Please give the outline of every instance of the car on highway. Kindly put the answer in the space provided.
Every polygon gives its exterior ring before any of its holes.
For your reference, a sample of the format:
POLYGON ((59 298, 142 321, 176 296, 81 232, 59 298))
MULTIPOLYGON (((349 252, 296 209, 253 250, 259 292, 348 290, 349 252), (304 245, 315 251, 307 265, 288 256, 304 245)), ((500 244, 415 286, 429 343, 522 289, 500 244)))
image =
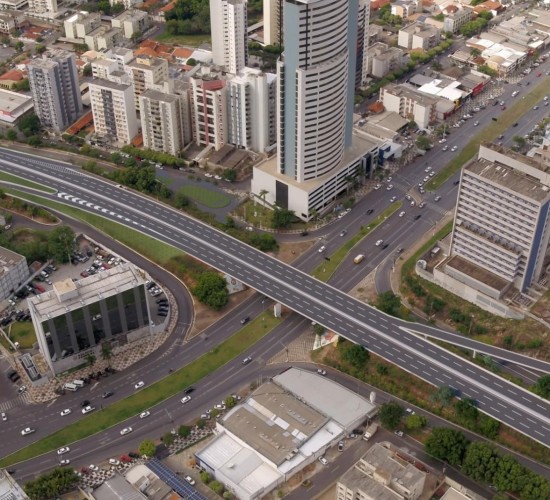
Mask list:
POLYGON ((381 249, 383 250, 388 248, 390 246, 388 245, 390 244, 386 243, 382 245, 381 249))
POLYGON ((184 477, 185 481, 189 483, 190 485, 194 486, 196 484, 195 481, 192 477, 188 475, 184 477))
POLYGON ((70 460, 68 459, 62 459, 59 463, 61 466, 65 466, 70 464, 70 460))
POLYGON ((247 365, 248 364, 252 361, 252 357, 248 356, 249 357, 244 358, 242 362, 243 365, 247 365))
POLYGON ((394 203, 397 199, 397 198, 398 197, 394 196, 390 199, 390 203, 394 203))
POLYGON ((446 146, 443 146, 442 150, 445 151, 449 150, 448 149, 448 145, 444 145, 446 146))
POLYGON ((185 396, 181 399, 181 403, 184 404, 190 401, 191 400, 191 396, 187 396, 189 395, 185 396))
POLYGON ((70 409, 65 409, 60 412, 60 416, 64 416, 68 415, 72 413, 72 410, 70 409))
POLYGON ((439 202, 441 200, 441 196, 437 195, 439 196, 435 196, 434 200, 435 202, 439 202))
POLYGON ((107 391, 102 394, 102 398, 108 398, 112 396, 115 393, 111 391, 107 391))
POLYGON ((3 420, 4 422, 7 421, 7 416, 5 412, 2 412, 1 415, 2 422, 3 420))
POLYGON ((132 432, 133 430, 133 428, 131 427, 125 427, 127 428, 123 428, 120 432, 120 435, 123 436, 132 432))
POLYGON ((373 213, 374 211, 373 209, 369 209, 366 211, 366 215, 369 215, 373 213))
POLYGON ((95 407, 88 405, 82 409, 82 413, 85 414, 89 413, 95 410, 95 407))
POLYGON ((250 321, 250 317, 249 316, 245 316, 247 317, 242 318, 240 322, 242 325, 246 324, 250 321))
POLYGON ((386 189, 388 191, 392 190, 393 189, 393 185, 391 184, 389 184, 386 189))
POLYGON ((380 239, 376 241, 375 246, 379 246, 383 244, 383 240, 381 239, 380 239))
POLYGON ((135 389, 139 389, 143 387, 144 387, 145 383, 142 381, 138 381, 140 382, 137 382, 134 386, 135 389))
POLYGON ((57 454, 60 455, 67 453, 71 450, 70 449, 67 445, 67 447, 63 447, 57 450, 57 454))
POLYGON ((320 247, 318 251, 320 252, 318 253, 323 253, 326 249, 326 248, 324 245, 320 247))
POLYGON ((406 213, 405 211, 402 211, 399 213, 399 217, 404 217, 406 213))
POLYGON ((382 187, 381 184, 377 184, 374 186, 374 190, 378 190, 382 187))
POLYGON ((323 456, 322 456, 318 458, 319 462, 326 466, 327 464, 328 466, 328 460, 323 456))
POLYGON ((145 411, 141 413, 140 413, 139 417, 140 419, 147 418, 149 415, 150 417, 150 412, 147 410, 145 411))
POLYGON ((414 218, 415 221, 420 219, 421 218, 421 214, 417 214, 414 218))
POLYGON ((325 370, 321 369, 317 369, 317 372, 319 375, 326 376, 327 372, 325 370))
POLYGON ((340 237, 344 237, 347 233, 347 230, 344 230, 340 232, 340 237))
POLYGON ((83 400, 81 403, 81 407, 85 407, 90 405, 90 401, 88 400, 83 400))
POLYGON ((458 148, 456 145, 452 147, 451 150, 453 152, 455 152, 458 148))
POLYGON ((31 434, 35 432, 35 429, 28 427, 21 431, 21 435, 23 436, 31 434))

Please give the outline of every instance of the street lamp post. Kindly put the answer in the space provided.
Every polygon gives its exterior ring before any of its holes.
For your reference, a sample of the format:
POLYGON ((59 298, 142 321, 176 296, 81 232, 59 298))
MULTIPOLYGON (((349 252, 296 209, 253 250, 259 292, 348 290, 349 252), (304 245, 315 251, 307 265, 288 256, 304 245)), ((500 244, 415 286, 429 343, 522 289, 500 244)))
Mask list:
POLYGON ((471 334, 471 332, 474 320, 474 316, 475 315, 471 314, 470 323, 468 332, 468 336, 472 335, 471 334))

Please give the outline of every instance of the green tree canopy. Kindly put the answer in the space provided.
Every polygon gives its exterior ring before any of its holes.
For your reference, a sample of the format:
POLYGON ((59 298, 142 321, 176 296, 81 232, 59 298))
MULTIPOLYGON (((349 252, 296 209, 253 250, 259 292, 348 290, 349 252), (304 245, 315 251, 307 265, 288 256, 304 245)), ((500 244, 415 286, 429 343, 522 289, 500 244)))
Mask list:
POLYGON ((271 225, 274 229, 286 228, 290 226, 295 217, 295 213, 291 210, 285 209, 275 209, 272 214, 271 225))
POLYGON ((435 402, 439 403, 443 406, 448 406, 455 395, 455 390, 448 386, 443 386, 438 388, 436 392, 432 395, 431 399, 435 402))
POLYGON ((56 228, 50 232, 48 239, 48 251, 51 258, 58 262, 68 262, 74 246, 75 234, 73 230, 68 226, 63 225, 56 228))
POLYGON ((22 118, 19 123, 18 127, 21 132, 27 137, 29 137, 37 134, 40 132, 41 126, 40 121, 37 115, 33 113, 22 118))
POLYGON ((484 442, 473 442, 467 447, 462 464, 462 471, 475 480, 490 483, 493 481, 493 477, 497 469, 497 465, 500 457, 496 452, 494 447, 484 442))
POLYGON ((144 455, 148 457, 154 457, 156 452, 156 446, 152 440, 148 439, 149 440, 145 440, 140 444, 139 449, 139 451, 140 455, 144 455))
POLYGON ((163 444, 166 446, 170 446, 174 443, 175 439, 174 435, 170 432, 167 432, 163 435, 162 440, 163 444))
POLYGON ((453 429, 445 428, 435 428, 428 437, 425 443, 425 449, 427 453, 435 458, 445 461, 452 465, 458 466, 462 464, 464 454, 468 445, 468 441, 462 433, 453 429))
POLYGON ((534 392, 540 396, 545 398, 550 399, 550 375, 544 375, 540 377, 532 388, 533 392, 534 392))
POLYGON ((405 427, 410 430, 418 430, 426 426, 428 421, 426 417, 421 415, 413 414, 415 415, 410 415, 406 417, 405 422, 405 427))
POLYGON ((499 432, 501 423, 490 416, 480 413, 479 412, 477 424, 477 429, 479 433, 486 437, 490 439, 495 439, 499 432))
POLYGON ((342 356, 343 360, 351 365, 357 369, 361 369, 365 367, 365 365, 369 358, 369 353, 367 349, 361 345, 355 344, 346 344, 345 350, 343 348, 342 356))
POLYGON ((458 401, 455 407, 455 413, 460 422, 469 427, 473 428, 477 422, 478 412, 475 401, 469 398, 465 398, 459 401, 458 401))
POLYGON ((387 291, 378 295, 376 302, 376 307, 380 310, 392 316, 400 317, 400 313, 401 305, 400 297, 396 295, 391 291, 387 291))
POLYGON ((189 436, 191 432, 191 427, 184 425, 180 425, 178 429, 178 435, 183 438, 185 438, 189 436))
POLYGON ((229 297, 225 279, 217 273, 210 271, 206 271, 201 274, 198 279, 196 285, 193 289, 193 294, 202 302, 214 309, 219 310, 227 304, 229 297))
POLYGON ((65 467, 64 468, 58 467, 52 471, 26 483, 24 489, 31 500, 43 500, 55 498, 73 489, 80 480, 74 469, 65 467))
POLYGON ((504 455, 498 460, 496 468, 493 474, 492 481, 498 490, 502 491, 519 492, 523 490, 528 481, 529 476, 525 468, 517 462, 515 458, 510 455, 504 455))
POLYGON ((390 402, 384 404, 380 407, 379 416, 381 422, 383 426, 389 429, 395 429, 399 424, 403 415, 404 415, 404 410, 402 406, 395 402, 390 402))

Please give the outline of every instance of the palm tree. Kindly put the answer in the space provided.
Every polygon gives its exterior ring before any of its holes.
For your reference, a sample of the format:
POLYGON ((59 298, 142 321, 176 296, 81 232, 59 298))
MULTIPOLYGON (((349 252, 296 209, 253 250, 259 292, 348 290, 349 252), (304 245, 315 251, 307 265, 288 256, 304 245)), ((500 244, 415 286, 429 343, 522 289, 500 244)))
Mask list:
POLYGON ((112 357, 112 349, 110 344, 108 343, 103 343, 101 351, 101 355, 102 359, 108 363, 108 367, 110 367, 110 360, 112 357))
POLYGON ((96 357, 93 353, 89 353, 85 358, 87 362, 88 362, 90 366, 92 366, 94 365, 96 361, 96 357))
POLYGON ((349 175, 345 177, 346 185, 346 194, 349 194, 349 189, 354 180, 354 177, 350 175, 349 175))
POLYGON ((264 208, 266 208, 266 199, 265 199, 267 194, 269 194, 269 191, 265 189, 262 189, 259 194, 259 196, 263 201, 264 208))

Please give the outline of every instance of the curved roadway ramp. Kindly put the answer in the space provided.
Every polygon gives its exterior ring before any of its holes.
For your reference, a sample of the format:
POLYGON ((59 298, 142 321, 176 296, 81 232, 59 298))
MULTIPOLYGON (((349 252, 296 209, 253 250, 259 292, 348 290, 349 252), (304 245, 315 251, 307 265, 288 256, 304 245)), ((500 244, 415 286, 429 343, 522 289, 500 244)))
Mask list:
MULTIPOLYGON (((306 274, 174 209, 140 194, 67 167, 61 163, 2 149, 1 169, 58 190, 57 194, 48 196, 53 200, 88 211, 123 224, 182 250, 211 266, 233 277, 304 316, 323 325, 350 340, 368 347, 371 351, 435 386, 452 386, 461 394, 477 400, 479 409, 545 445, 550 447, 550 401, 545 400, 456 355, 409 331, 410 328, 432 335, 435 329, 405 322, 389 316, 306 274)), ((538 370, 543 362, 503 350, 494 357, 515 362, 521 361, 523 366, 538 370)), ((465 338, 439 331, 440 339, 450 343, 463 342, 465 338)), ((467 339, 476 350, 487 353, 495 348, 467 339)), ((550 372, 548 363, 542 371, 550 372)))

